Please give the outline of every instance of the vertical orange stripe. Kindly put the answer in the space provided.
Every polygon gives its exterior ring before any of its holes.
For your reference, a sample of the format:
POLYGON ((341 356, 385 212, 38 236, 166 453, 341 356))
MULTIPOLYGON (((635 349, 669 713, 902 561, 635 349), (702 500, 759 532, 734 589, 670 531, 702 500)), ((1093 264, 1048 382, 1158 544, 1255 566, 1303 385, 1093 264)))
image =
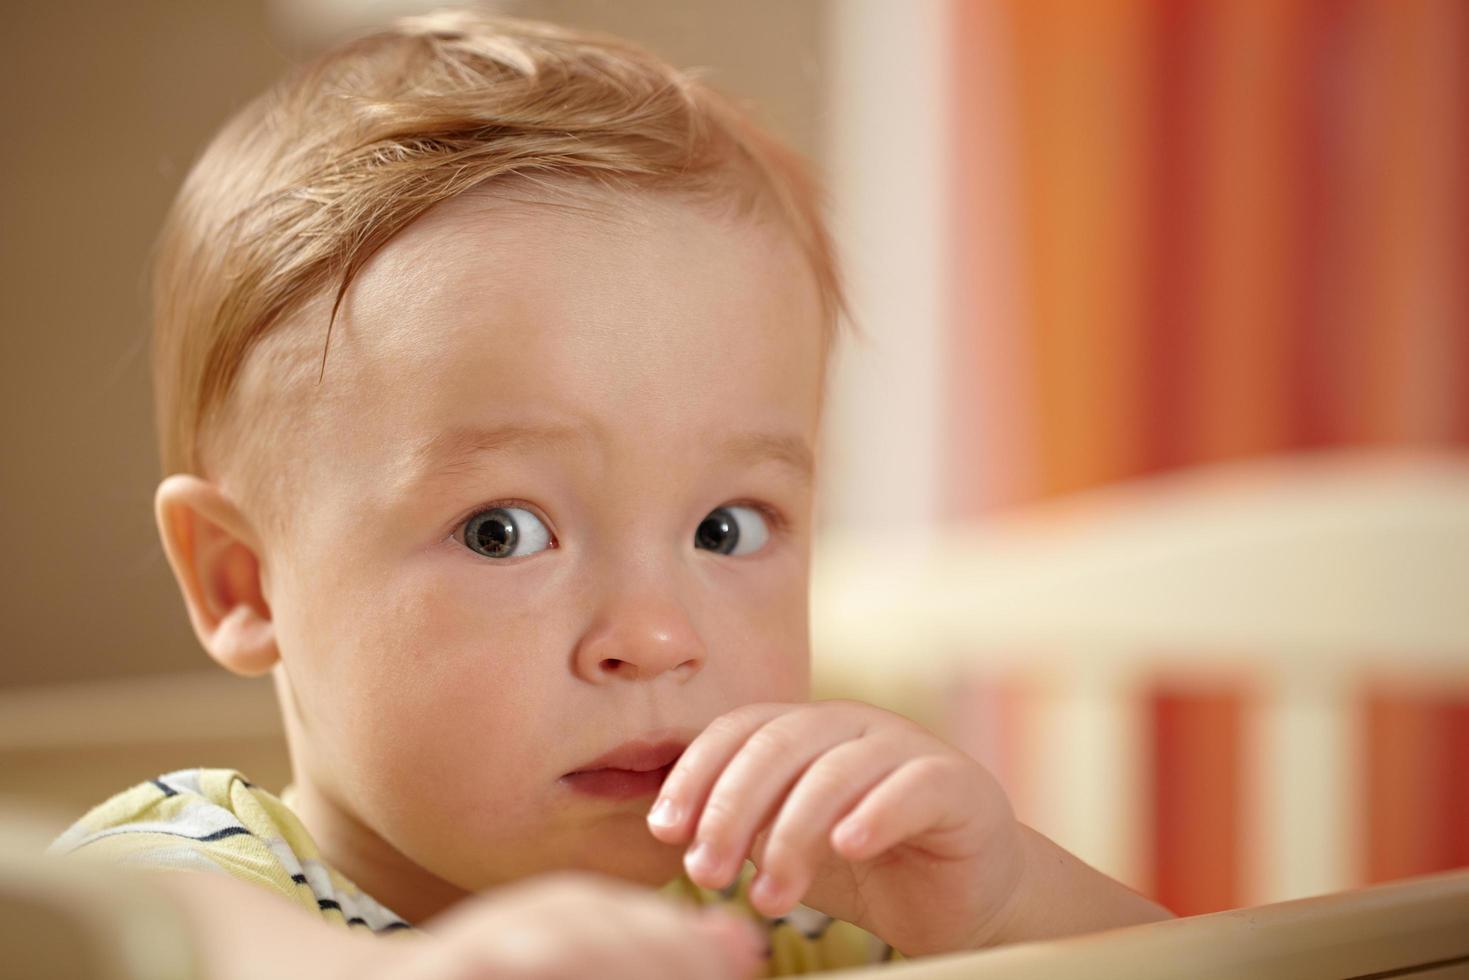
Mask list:
POLYGON ((1131 475, 1139 462, 1141 370, 1139 317, 1142 174, 1145 6, 1137 0, 1100 0, 1083 4, 1047 0, 1015 0, 1011 4, 1021 122, 1022 197, 1030 223, 1025 243, 1027 305, 1031 315, 1042 490, 1051 493, 1069 491, 1131 475))
POLYGON ((1289 394, 1288 443, 1297 450, 1327 447, 1337 442, 1343 401, 1338 367, 1340 340, 1331 297, 1338 291, 1333 260, 1337 258, 1334 235, 1353 235, 1353 228, 1333 228, 1338 168, 1334 125, 1341 113, 1337 104, 1341 55, 1352 26, 1343 2, 1315 0, 1306 8, 1299 48, 1288 73, 1285 97, 1299 149, 1293 155, 1294 170, 1287 178, 1294 189, 1296 232, 1290 240, 1295 252, 1290 259, 1291 286, 1286 311, 1289 328, 1286 363, 1289 394))
POLYGON ((1458 697, 1444 708, 1443 727, 1445 734, 1444 769, 1442 776, 1446 784, 1446 798, 1443 810, 1444 833, 1447 847, 1443 863, 1446 868, 1469 867, 1469 692, 1461 692, 1458 697))
POLYGON ((1443 23, 1438 26, 1447 45, 1445 83, 1450 95, 1444 127, 1453 134, 1448 169, 1452 181, 1444 209, 1449 218, 1450 240, 1447 246, 1452 295, 1447 336, 1443 338, 1441 359, 1449 374, 1448 382, 1453 400, 1447 432, 1448 442, 1459 447, 1469 446, 1469 272, 1469 207, 1469 95, 1469 6, 1458 0, 1442 0, 1443 23))
POLYGON ((1453 331, 1465 325, 1455 321, 1453 292, 1465 270, 1458 265, 1460 225, 1451 203, 1464 178, 1456 152, 1455 116, 1464 97, 1461 71, 1462 5, 1454 0, 1402 0, 1392 3, 1367 3, 1362 9, 1367 37, 1372 38, 1368 71, 1382 94, 1372 109, 1378 153, 1371 220, 1360 232, 1372 243, 1371 342, 1367 355, 1364 430, 1368 440, 1418 443, 1447 441, 1452 433, 1456 399, 1463 398, 1463 368, 1444 356, 1454 345, 1453 331))
POLYGON ((1368 837, 1367 881, 1376 883, 1444 868, 1449 847, 1442 832, 1441 817, 1446 799, 1443 756, 1447 746, 1441 713, 1431 698, 1420 692, 1378 688, 1367 695, 1365 745, 1368 837))
POLYGON ((1162 687, 1152 697, 1153 729, 1153 896, 1179 915, 1201 914, 1239 906, 1241 829, 1243 696, 1233 689, 1185 690, 1162 687))
POLYGON ((1361 24, 1350 1, 1317 0, 1308 9, 1309 25, 1303 33, 1301 63, 1295 71, 1301 142, 1293 184, 1300 192, 1297 276, 1292 305, 1293 325, 1289 366, 1294 422, 1291 445, 1302 450, 1340 445, 1351 433, 1358 406, 1351 372, 1363 332, 1364 310, 1359 288, 1370 278, 1365 267, 1370 258, 1362 240, 1362 160, 1371 153, 1370 140, 1360 139, 1363 129, 1355 107, 1364 78, 1357 65, 1361 24))
POLYGON ((1186 417, 1193 380, 1189 372, 1197 318, 1200 278, 1197 246, 1201 131, 1204 117, 1200 111, 1200 54, 1205 45, 1198 3, 1156 4, 1150 26, 1148 98, 1152 122, 1147 152, 1148 196, 1146 204, 1148 224, 1144 256, 1144 396, 1142 472, 1163 471, 1193 462, 1186 417))
POLYGON ((1382 41, 1371 13, 1379 0, 1352 0, 1339 6, 1345 24, 1324 97, 1330 101, 1326 127, 1333 157, 1321 176, 1331 200, 1325 236, 1320 245, 1329 276, 1322 295, 1322 315, 1332 326, 1332 344, 1321 351, 1321 356, 1331 358, 1330 369, 1337 382, 1333 407, 1335 433, 1340 444, 1364 443, 1382 436, 1367 403, 1377 369, 1374 353, 1379 321, 1376 283, 1380 278, 1376 237, 1382 220, 1381 189, 1384 157, 1392 151, 1383 145, 1387 102, 1380 76, 1385 69, 1381 55, 1382 41))
POLYGON ((1301 148, 1289 97, 1293 61, 1300 49, 1305 6, 1297 0, 1240 0, 1204 5, 1206 104, 1202 107, 1209 120, 1204 146, 1202 261, 1204 269, 1198 343, 1192 373, 1196 384, 1192 431, 1197 459, 1208 461, 1282 450, 1291 438, 1286 353, 1291 326, 1292 260, 1298 253, 1294 207, 1296 160, 1301 148))

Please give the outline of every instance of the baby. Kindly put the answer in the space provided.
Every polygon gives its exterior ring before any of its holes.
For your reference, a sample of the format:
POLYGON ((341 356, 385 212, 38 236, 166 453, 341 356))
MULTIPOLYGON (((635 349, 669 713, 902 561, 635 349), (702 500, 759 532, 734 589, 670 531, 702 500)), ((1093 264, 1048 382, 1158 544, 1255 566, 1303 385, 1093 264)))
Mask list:
POLYGON ((293 782, 279 799, 229 769, 186 770, 148 781, 98 806, 58 840, 53 851, 208 873, 147 876, 188 915, 213 976, 721 977, 797 972, 1065 934, 1164 917, 1165 912, 1017 822, 997 782, 976 762, 912 722, 861 702, 809 702, 807 596, 816 446, 826 368, 843 302, 814 190, 795 158, 706 88, 624 43, 467 11, 419 17, 328 53, 238 114, 186 180, 164 232, 158 263, 155 373, 165 473, 155 501, 160 534, 200 643, 228 671, 274 677, 289 741, 293 782))

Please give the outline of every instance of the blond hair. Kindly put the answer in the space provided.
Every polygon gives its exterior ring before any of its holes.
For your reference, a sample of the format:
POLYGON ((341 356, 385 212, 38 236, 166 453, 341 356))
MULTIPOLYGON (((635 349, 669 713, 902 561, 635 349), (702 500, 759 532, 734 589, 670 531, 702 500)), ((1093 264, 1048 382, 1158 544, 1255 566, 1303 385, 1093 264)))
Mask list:
POLYGON ((335 313, 355 275, 375 252, 434 205, 489 183, 525 178, 685 193, 747 212, 757 207, 783 220, 808 258, 822 299, 824 339, 829 346, 845 304, 815 185, 801 159, 756 128, 736 107, 699 82, 624 41, 464 9, 404 19, 392 29, 345 44, 295 72, 240 112, 216 137, 188 176, 163 227, 155 273, 154 369, 156 419, 164 473, 204 473, 210 433, 220 428, 244 362, 274 325, 315 297, 333 298, 322 341, 323 370, 335 313))

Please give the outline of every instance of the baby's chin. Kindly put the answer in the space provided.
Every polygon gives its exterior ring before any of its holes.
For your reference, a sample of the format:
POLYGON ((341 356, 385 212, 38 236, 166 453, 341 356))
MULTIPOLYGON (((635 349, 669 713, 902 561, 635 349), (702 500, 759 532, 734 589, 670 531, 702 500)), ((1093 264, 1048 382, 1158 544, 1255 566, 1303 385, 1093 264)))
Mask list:
POLYGON ((673 881, 683 875, 682 858, 687 847, 663 843, 650 835, 641 813, 630 812, 541 835, 532 833, 482 849, 499 860, 480 865, 471 859, 457 861, 458 878, 446 878, 467 891, 481 891, 547 873, 580 872, 604 875, 657 888, 673 881))
POLYGON ((598 846, 581 854, 576 866, 580 870, 599 873, 653 887, 659 887, 679 877, 683 872, 682 859, 685 848, 661 843, 647 834, 646 839, 635 838, 620 846, 598 846))

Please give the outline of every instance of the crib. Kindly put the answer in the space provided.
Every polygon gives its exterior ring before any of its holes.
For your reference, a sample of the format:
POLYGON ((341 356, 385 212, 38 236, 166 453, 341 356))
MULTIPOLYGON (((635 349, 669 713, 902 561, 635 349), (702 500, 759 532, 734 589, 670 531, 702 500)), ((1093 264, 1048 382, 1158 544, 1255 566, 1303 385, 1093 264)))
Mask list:
MULTIPOLYGON (((1469 704, 1469 459, 1428 454, 1355 453, 1256 461, 1114 487, 918 538, 881 539, 828 532, 813 556, 812 639, 817 696, 859 697, 922 720, 993 768, 1025 820, 1095 866, 1143 891, 1233 865, 1239 878, 1220 912, 1099 934, 884 967, 895 978, 1469 976, 1469 868, 1361 887, 1374 877, 1365 854, 1374 778, 1359 762, 1375 693, 1407 691, 1469 704), (1210 787, 1221 760, 1231 765, 1234 821, 1212 826, 1209 810, 1160 806, 1161 777, 1197 771, 1184 793, 1210 787), (1244 703, 1189 746, 1234 746, 1203 761, 1160 745, 1159 732, 1191 734, 1174 707, 1244 703), (1231 839, 1190 865, 1211 838, 1189 833, 1194 822, 1231 839)), ((269 683, 204 672, 0 695, 0 940, 17 952, 0 976, 184 977, 186 939, 171 909, 109 899, 122 884, 94 868, 59 879, 37 870, 32 852, 90 803, 149 772, 228 760, 271 787, 289 775, 269 683), (167 729, 138 725, 138 717, 168 717, 167 729)), ((1469 739, 1441 746, 1440 774, 1451 780, 1469 771, 1469 739)), ((1469 811, 1450 809, 1438 823, 1469 832, 1469 811)), ((1439 797, 1457 807, 1469 798, 1463 792, 1439 797)))
POLYGON ((1411 806, 1413 756, 1370 760, 1391 748, 1370 743, 1383 706, 1421 701, 1452 705, 1459 725, 1435 746, 1436 764, 1420 779, 1439 781, 1434 827, 1453 835, 1446 865, 1469 865, 1469 581, 1469 458, 1407 452, 1355 452, 1255 460, 1108 488, 919 540, 827 539, 813 569, 813 645, 825 692, 875 701, 928 722, 991 767, 1012 794, 1019 816, 1102 870, 1147 892, 1192 873, 1217 874, 1221 860, 1238 867, 1232 902, 1215 900, 1218 908, 1275 902, 1354 887, 1387 875, 1369 859, 1370 829, 1390 848, 1423 814, 1372 811, 1411 806), (1209 796, 1212 780, 1228 782, 1229 820, 1166 795, 1209 796), (1209 751, 1195 760, 1158 741, 1162 732, 1209 751), (1179 718, 1179 704, 1222 716, 1197 722, 1179 718), (1183 818, 1207 825, 1199 833, 1158 823, 1183 818))

